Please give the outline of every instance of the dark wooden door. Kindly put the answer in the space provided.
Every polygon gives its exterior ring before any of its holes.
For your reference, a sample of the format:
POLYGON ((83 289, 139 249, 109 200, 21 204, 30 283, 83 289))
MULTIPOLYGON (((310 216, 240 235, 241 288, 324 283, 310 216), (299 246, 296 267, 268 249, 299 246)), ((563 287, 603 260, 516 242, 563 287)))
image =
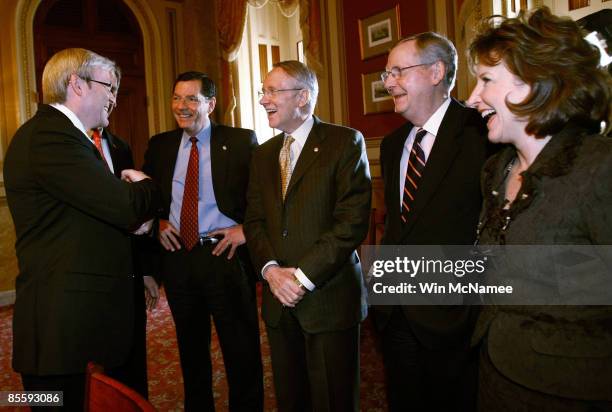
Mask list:
POLYGON ((78 47, 86 48, 115 61, 121 67, 122 77, 116 107, 110 118, 109 130, 128 142, 132 148, 137 168, 141 167, 149 136, 142 34, 136 19, 128 7, 120 0, 43 0, 37 10, 34 21, 34 40, 36 76, 39 93, 39 102, 42 102, 41 87, 42 72, 47 61, 54 53, 65 48, 78 47))

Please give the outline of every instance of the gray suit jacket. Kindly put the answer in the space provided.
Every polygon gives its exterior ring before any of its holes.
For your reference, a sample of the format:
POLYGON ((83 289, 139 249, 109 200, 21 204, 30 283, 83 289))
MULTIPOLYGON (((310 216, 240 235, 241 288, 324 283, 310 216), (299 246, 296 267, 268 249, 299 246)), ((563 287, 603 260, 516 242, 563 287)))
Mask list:
MULTIPOLYGON (((310 333, 346 329, 360 322, 366 316, 365 293, 359 258, 355 250, 367 234, 371 197, 371 181, 363 136, 355 130, 322 122, 315 117, 315 121, 291 177, 284 203, 281 196, 280 170, 278 158, 284 134, 278 135, 259 147, 253 156, 247 201, 248 205, 244 225, 248 246, 256 270, 259 274, 264 264, 275 259, 284 266, 299 267, 316 286, 314 292, 308 292, 293 310, 303 329, 310 333)), ((273 327, 277 325, 283 308, 264 281, 262 316, 267 324, 273 327)))

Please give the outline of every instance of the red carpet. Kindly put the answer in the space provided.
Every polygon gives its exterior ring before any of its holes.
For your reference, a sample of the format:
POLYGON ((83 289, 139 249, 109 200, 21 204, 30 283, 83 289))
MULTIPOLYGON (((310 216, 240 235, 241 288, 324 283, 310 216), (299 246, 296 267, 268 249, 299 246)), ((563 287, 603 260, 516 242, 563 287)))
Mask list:
MULTIPOLYGON (((160 306, 149 314, 147 333, 148 363, 150 400, 159 411, 179 411, 183 409, 183 388, 173 323, 165 296, 161 296, 160 306)), ((361 340, 361 410, 366 411, 385 411, 386 407, 382 361, 379 344, 375 337, 371 322, 368 320, 363 324, 361 340)), ((12 307, 1 307, 0 312, 0 391, 22 390, 20 378, 11 368, 12 336, 12 307)), ((227 411, 227 388, 221 352, 216 337, 213 333, 212 354, 214 366, 214 392, 217 411, 227 411)), ((276 411, 268 343, 265 333, 262 333, 262 357, 264 368, 264 405, 266 411, 276 411)), ((2 407, 1 411, 22 411, 28 409, 2 407)), ((260 323, 261 331, 265 330, 263 323, 260 323)))

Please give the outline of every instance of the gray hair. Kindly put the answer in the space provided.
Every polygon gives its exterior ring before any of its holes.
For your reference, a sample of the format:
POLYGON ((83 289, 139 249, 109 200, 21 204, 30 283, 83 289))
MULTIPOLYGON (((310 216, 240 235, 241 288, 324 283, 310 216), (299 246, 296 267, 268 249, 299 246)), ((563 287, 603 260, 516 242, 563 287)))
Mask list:
POLYGON ((46 63, 43 73, 42 82, 43 102, 48 104, 51 103, 65 103, 67 96, 67 89, 72 74, 76 74, 79 77, 85 80, 90 80, 94 69, 101 69, 110 71, 116 79, 118 87, 121 76, 121 72, 118 66, 112 61, 89 50, 80 48, 68 48, 60 51, 53 55, 50 60, 46 63))
POLYGON ((273 67, 281 69, 291 77, 298 81, 300 87, 306 88, 309 92, 309 99, 307 105, 305 107, 309 114, 313 114, 318 95, 318 81, 315 73, 303 63, 295 60, 288 60, 273 64, 273 67))
POLYGON ((420 55, 422 62, 430 62, 443 61, 445 68, 445 73, 444 80, 449 92, 454 88, 457 68, 457 52, 455 47, 451 41, 444 37, 434 32, 424 32, 401 39, 396 46, 405 42, 414 40, 420 55))

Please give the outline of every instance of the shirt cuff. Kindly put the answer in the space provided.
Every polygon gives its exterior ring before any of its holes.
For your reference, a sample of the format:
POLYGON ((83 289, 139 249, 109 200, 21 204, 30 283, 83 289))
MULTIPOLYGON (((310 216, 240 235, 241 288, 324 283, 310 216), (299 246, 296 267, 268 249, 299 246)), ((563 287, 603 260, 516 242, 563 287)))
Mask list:
POLYGON ((308 278, 300 268, 297 268, 296 272, 294 274, 295 276, 305 288, 312 292, 316 287, 308 278))
POLYGON ((280 266, 278 262, 275 260, 271 260, 264 265, 261 271, 261 275, 263 278, 263 279, 267 280, 265 276, 265 272, 268 267, 273 265, 278 266, 280 266))

